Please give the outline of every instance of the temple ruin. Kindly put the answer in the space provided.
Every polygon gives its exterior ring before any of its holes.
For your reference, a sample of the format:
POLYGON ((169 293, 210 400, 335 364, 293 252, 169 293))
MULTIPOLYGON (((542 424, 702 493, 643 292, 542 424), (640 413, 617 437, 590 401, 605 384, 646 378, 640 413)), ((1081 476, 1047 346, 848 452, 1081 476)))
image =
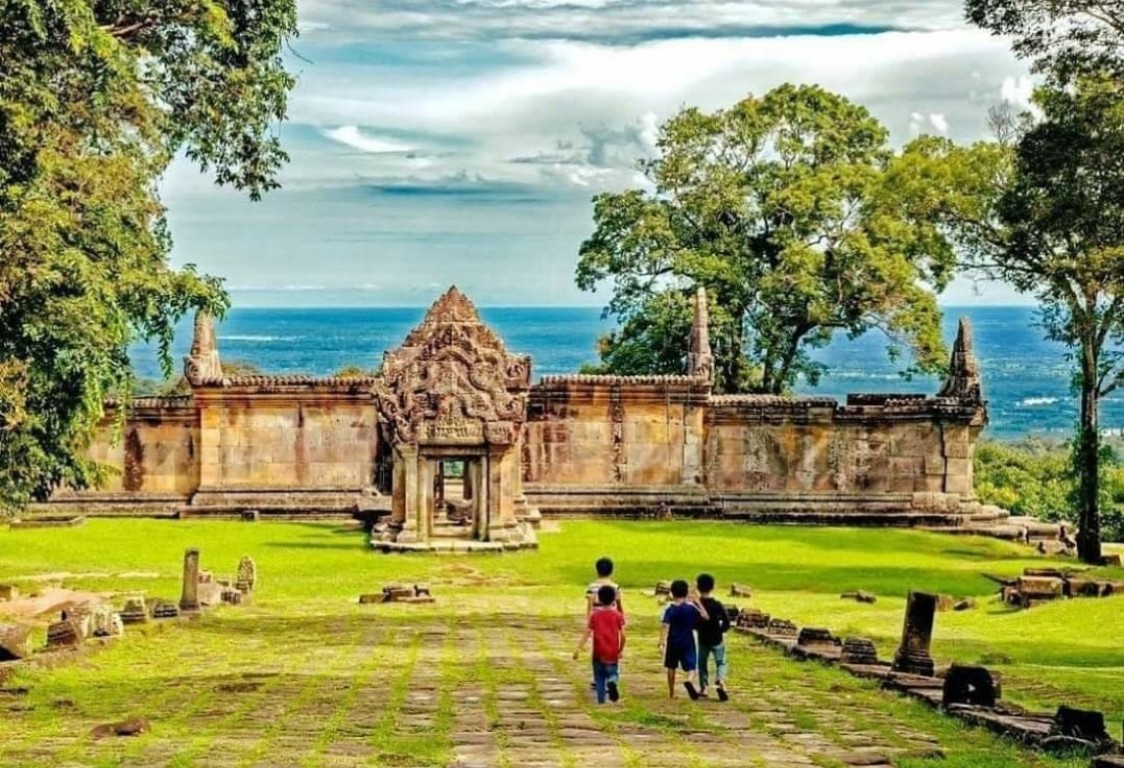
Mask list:
POLYGON ((399 348, 386 353, 378 375, 324 378, 301 375, 225 375, 212 322, 206 315, 196 317, 193 344, 184 364, 189 396, 135 399, 127 410, 123 436, 116 431, 118 403, 111 403, 91 456, 116 469, 107 487, 78 493, 60 490, 48 504, 93 514, 236 515, 251 509, 267 516, 357 513, 375 520, 371 543, 384 550, 533 547, 540 518, 598 515, 640 517, 671 514, 766 521, 860 524, 954 526, 981 518, 973 490, 972 453, 987 418, 968 322, 961 321, 946 381, 936 395, 854 394, 841 404, 832 398, 713 394, 706 294, 699 291, 683 376, 549 376, 533 381, 530 357, 511 353, 456 287, 441 297, 399 348))

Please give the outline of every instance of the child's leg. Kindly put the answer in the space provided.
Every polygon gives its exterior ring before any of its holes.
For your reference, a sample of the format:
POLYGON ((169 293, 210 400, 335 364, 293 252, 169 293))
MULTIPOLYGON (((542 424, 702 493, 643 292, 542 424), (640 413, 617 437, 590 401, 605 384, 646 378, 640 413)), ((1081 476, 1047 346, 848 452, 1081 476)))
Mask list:
POLYGON ((725 688, 725 682, 727 677, 728 671, 726 660, 726 651, 724 643, 713 648, 715 658, 716 674, 716 686, 718 693, 719 700, 724 702, 728 700, 728 695, 725 688))
POLYGON ((690 648, 685 648, 681 656, 682 662, 682 666, 686 674, 686 679, 684 685, 691 699, 695 700, 699 698, 699 694, 695 685, 695 681, 697 674, 697 657, 693 644, 690 648))
POLYGON ((601 704, 605 703, 606 697, 606 665, 594 659, 593 664, 594 679, 597 702, 601 704))
POLYGON ((675 692, 676 670, 675 668, 667 668, 667 678, 669 694, 669 698, 675 698, 675 692))
POLYGON ((723 687, 728 675, 728 667, 726 657, 726 649, 723 643, 713 648, 716 671, 716 682, 718 686, 723 687))
MULTIPOLYGON (((700 692, 705 692, 708 685, 708 674, 707 670, 709 657, 713 649, 709 645, 699 642, 698 672, 699 688, 700 692)), ((715 659, 717 667, 717 654, 715 659)))
POLYGON ((606 688, 608 692, 608 697, 610 701, 614 702, 618 701, 620 697, 619 690, 619 665, 615 664, 605 664, 606 688))

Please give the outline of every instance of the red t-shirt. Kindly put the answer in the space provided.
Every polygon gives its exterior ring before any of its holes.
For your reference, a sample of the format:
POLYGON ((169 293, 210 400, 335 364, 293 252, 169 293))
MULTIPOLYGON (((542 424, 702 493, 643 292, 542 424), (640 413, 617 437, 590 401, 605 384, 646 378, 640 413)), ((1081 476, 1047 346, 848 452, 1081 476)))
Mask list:
POLYGON ((592 632, 593 638, 593 656, 595 660, 604 663, 618 663, 620 656, 621 633, 626 624, 623 614, 614 608, 601 607, 595 609, 589 616, 589 628, 592 632))

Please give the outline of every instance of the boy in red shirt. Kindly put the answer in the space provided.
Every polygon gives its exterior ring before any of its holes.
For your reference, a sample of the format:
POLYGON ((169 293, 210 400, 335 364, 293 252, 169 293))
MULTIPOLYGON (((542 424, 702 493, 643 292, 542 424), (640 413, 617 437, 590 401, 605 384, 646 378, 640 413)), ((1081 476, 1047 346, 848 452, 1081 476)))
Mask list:
POLYGON ((625 620, 623 615, 615 606, 617 599, 617 589, 612 585, 601 585, 597 592, 598 605, 589 614, 587 627, 573 655, 574 660, 578 659, 587 641, 593 636, 593 668, 595 687, 598 703, 604 703, 607 695, 609 700, 615 702, 619 700, 619 661, 625 645, 625 620))

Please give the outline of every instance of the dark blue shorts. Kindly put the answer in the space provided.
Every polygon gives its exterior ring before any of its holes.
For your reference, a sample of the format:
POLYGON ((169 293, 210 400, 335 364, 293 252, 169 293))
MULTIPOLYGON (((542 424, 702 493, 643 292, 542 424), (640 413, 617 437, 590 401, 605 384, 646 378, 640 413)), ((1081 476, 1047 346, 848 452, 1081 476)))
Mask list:
POLYGON ((697 670, 697 655, 695 645, 693 641, 689 643, 668 644, 665 651, 664 666, 668 670, 680 667, 686 672, 691 672, 697 670))

